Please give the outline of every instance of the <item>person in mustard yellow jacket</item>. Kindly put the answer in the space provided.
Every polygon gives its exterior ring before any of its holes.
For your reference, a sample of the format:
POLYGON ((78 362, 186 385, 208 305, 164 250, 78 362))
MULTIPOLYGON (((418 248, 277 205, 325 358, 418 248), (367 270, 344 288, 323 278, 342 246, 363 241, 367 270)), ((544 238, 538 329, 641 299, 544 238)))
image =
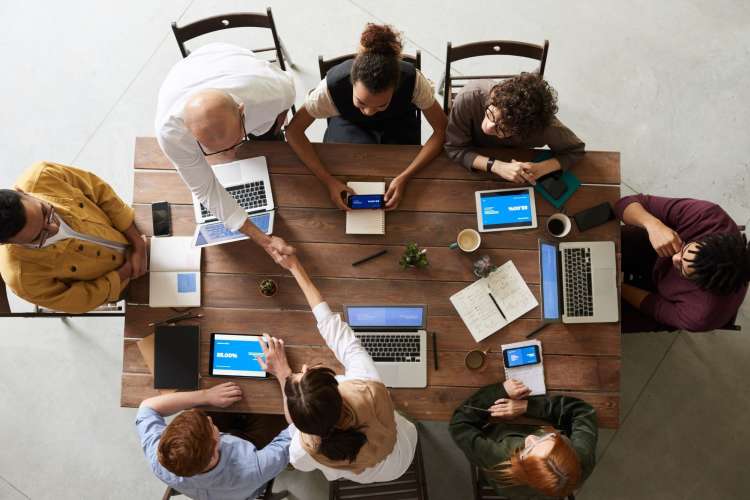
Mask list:
POLYGON ((134 224, 134 211, 114 191, 109 185, 92 173, 80 169, 48 162, 40 162, 27 169, 18 180, 14 189, 0 189, 0 275, 16 295, 34 304, 60 312, 81 313, 90 311, 107 302, 116 301, 129 280, 139 277, 146 272, 147 261, 145 240, 134 224))

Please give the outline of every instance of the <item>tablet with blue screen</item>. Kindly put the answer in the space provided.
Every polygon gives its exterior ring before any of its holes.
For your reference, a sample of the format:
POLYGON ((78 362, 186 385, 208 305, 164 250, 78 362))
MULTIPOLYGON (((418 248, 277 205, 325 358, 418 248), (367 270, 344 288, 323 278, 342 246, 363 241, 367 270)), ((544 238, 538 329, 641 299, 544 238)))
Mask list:
POLYGON ((209 374, 213 376, 226 377, 243 377, 262 378, 266 377, 266 372, 255 357, 265 359, 261 345, 261 337, 252 335, 223 333, 213 333, 211 339, 211 349, 209 374))
POLYGON ((487 232, 537 228, 537 221, 533 188, 519 188, 481 191, 475 192, 478 228, 479 232, 487 232))

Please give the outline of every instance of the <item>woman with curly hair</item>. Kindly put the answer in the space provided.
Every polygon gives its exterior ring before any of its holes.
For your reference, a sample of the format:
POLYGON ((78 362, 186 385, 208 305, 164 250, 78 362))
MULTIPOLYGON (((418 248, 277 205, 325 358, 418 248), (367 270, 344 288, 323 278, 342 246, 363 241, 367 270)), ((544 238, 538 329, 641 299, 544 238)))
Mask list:
POLYGON ((305 131, 315 119, 328 119, 324 142, 333 143, 376 144, 421 144, 421 124, 416 111, 420 108, 434 132, 404 171, 391 181, 385 195, 386 209, 395 209, 403 197, 406 185, 414 173, 429 163, 440 154, 444 142, 447 117, 435 99, 433 85, 417 68, 401 59, 402 42, 399 34, 389 26, 369 23, 362 34, 356 57, 332 67, 317 87, 309 93, 304 105, 294 117, 286 131, 287 142, 302 161, 328 189, 330 197, 336 207, 347 211, 346 196, 353 191, 330 174, 305 135, 305 131))
POLYGON ((452 438, 466 455, 470 462, 478 467, 483 480, 490 484, 502 498, 525 499, 564 498, 572 494, 593 471, 598 433, 595 409, 585 402, 569 396, 537 396, 526 399, 529 389, 519 381, 508 380, 501 384, 495 384, 482 388, 454 412, 449 428, 452 438), (523 415, 547 421, 549 426, 537 426, 513 423, 513 419, 523 415), (490 422, 489 417, 500 418, 498 422, 490 422))
POLYGON ((522 73, 517 76, 498 83, 493 80, 476 80, 468 84, 456 95, 450 112, 445 149, 449 157, 469 169, 490 172, 506 180, 518 183, 529 182, 533 184, 538 178, 555 171, 568 169, 582 158, 585 145, 575 134, 556 118, 557 108, 557 93, 547 82, 534 73, 522 73), (537 163, 511 161, 507 162, 479 154, 473 148, 500 148, 504 147, 527 148, 546 146, 552 151, 553 157, 537 163))

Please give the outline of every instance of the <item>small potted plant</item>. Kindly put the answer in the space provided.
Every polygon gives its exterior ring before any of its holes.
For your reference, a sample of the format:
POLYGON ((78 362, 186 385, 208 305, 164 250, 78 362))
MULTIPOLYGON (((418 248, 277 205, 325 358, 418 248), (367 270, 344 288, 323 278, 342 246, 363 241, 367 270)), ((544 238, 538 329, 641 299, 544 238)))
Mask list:
POLYGON ((485 278, 492 272, 497 269, 498 266, 492 264, 489 257, 485 255, 474 263, 473 268, 473 274, 479 278, 485 278))
POLYGON ((400 259, 399 263, 402 269, 413 268, 423 268, 428 266, 429 264, 426 253, 428 249, 420 249, 416 243, 411 243, 407 245, 404 253, 400 259))
POLYGON ((261 294, 266 297, 271 297, 275 295, 278 291, 278 287, 275 281, 271 279, 263 279, 259 284, 259 289, 261 294))

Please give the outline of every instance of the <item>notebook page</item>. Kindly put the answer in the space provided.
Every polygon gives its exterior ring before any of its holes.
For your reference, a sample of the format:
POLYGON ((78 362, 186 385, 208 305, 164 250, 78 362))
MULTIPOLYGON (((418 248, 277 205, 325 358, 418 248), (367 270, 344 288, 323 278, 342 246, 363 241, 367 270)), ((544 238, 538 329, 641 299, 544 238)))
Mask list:
POLYGON ((480 279, 452 296, 450 300, 470 332, 473 338, 478 342, 492 334, 508 323, 502 316, 490 297, 486 280, 480 279))
MULTIPOLYGON (((366 210, 351 210, 346 212, 346 234, 385 234, 385 210, 366 210)), ((353 189, 356 194, 385 194, 385 182, 348 182, 347 185, 353 189)))
POLYGON ((508 261, 490 274, 486 279, 488 287, 491 292, 493 297, 497 302, 508 322, 513 321, 531 310, 538 305, 538 302, 521 275, 512 261, 508 261))
POLYGON ((192 241, 192 237, 175 237, 155 237, 150 239, 150 272, 172 271, 173 272, 186 271, 200 271, 201 249, 193 247, 192 241))

